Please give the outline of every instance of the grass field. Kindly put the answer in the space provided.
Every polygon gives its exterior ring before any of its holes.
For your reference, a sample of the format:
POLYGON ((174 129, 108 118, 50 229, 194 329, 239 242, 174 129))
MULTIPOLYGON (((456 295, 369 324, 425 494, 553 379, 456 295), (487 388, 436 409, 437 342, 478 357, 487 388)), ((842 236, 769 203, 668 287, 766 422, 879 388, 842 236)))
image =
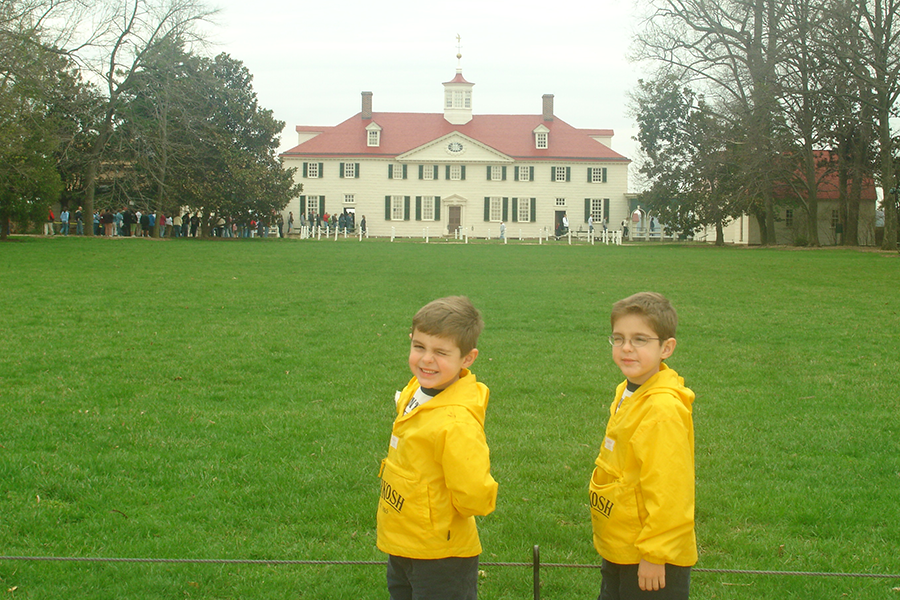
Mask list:
MULTIPOLYGON (((480 520, 485 562, 527 562, 536 543, 546 563, 599 564, 591 545, 586 486, 605 426, 605 411, 620 375, 610 359, 608 310, 613 301, 639 290, 666 293, 680 311, 679 346, 670 362, 695 392, 699 568, 900 574, 900 294, 899 256, 851 250, 740 249, 691 246, 604 246, 294 241, 103 240, 71 239, 19 239, 0 245, 0 415, 0 556, 262 559, 383 560, 373 543, 379 460, 387 453, 394 392, 407 381, 408 326, 415 309, 437 296, 466 293, 482 311, 487 325, 473 371, 493 390, 486 428, 500 492, 496 513, 480 520)), ((382 566, 291 566, 0 561, 0 596, 34 599, 386 599, 382 566)), ((692 599, 900 599, 900 580, 693 573, 692 599)), ((545 568, 542 599, 596 598, 599 570, 545 568)), ((486 599, 531 598, 531 572, 521 567, 485 567, 479 595, 486 599)))

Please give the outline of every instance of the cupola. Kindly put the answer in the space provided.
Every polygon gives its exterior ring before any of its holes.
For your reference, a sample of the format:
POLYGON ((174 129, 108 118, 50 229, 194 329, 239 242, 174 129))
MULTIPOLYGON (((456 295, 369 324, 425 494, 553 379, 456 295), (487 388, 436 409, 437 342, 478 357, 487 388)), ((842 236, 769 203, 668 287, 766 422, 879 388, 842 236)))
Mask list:
MULTIPOLYGON (((451 81, 443 83, 444 89, 444 118, 453 125, 464 125, 472 119, 472 89, 474 85, 463 78, 461 65, 456 68, 456 75, 451 81)), ((461 60, 461 54, 458 49, 457 60, 461 60)))

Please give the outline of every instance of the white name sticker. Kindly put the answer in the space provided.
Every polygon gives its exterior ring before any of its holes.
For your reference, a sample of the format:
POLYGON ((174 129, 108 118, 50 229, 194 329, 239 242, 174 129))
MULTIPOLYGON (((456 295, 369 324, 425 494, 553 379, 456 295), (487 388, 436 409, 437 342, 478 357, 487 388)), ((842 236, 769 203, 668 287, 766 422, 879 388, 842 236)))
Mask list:
POLYGON ((605 448, 610 451, 613 451, 616 441, 608 437, 606 437, 604 443, 605 448))
POLYGON ((390 442, 390 446, 396 449, 398 448, 398 445, 399 439, 397 436, 393 435, 392 434, 390 442))

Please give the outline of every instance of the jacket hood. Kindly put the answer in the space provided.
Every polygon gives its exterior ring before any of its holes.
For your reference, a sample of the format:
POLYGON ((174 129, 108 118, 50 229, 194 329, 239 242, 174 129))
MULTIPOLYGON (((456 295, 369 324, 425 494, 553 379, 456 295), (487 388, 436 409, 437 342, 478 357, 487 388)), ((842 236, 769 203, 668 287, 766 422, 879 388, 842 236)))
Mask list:
MULTIPOLYGON (((469 370, 465 368, 461 370, 459 379, 414 411, 400 418, 407 418, 418 411, 433 410, 450 406, 460 406, 470 412, 483 427, 489 398, 489 389, 483 384, 478 382, 474 374, 469 370)), ((405 396, 413 391, 419 386, 417 379, 413 376, 402 393, 405 396)), ((402 412, 406 402, 402 406, 398 404, 398 413, 402 412)))
MULTIPOLYGON (((670 393, 677 398, 690 410, 695 399, 695 395, 693 391, 685 387, 684 379, 664 363, 661 363, 659 372, 652 377, 646 382, 634 393, 633 398, 637 400, 643 397, 645 392, 650 391, 655 394, 662 391, 670 393)), ((620 395, 628 381, 622 383, 617 393, 620 395)))

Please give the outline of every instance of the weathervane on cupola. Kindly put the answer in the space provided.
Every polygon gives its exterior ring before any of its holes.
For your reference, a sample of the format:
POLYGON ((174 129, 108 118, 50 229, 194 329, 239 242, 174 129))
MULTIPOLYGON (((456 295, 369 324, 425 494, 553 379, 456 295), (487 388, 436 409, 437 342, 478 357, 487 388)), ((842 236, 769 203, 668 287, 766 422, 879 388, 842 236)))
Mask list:
POLYGON ((456 125, 464 125, 472 119, 472 88, 474 84, 467 81, 462 77, 461 58, 461 36, 457 33, 457 53, 458 65, 456 71, 456 75, 453 80, 444 83, 444 117, 450 123, 456 125))

